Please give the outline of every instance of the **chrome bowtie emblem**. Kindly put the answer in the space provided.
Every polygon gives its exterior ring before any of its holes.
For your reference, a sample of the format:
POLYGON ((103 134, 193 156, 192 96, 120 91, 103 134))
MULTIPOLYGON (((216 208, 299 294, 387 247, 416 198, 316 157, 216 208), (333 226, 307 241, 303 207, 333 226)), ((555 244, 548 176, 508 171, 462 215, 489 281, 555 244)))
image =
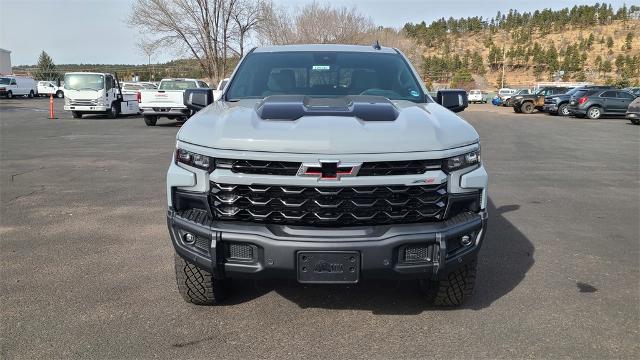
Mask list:
POLYGON ((302 176, 317 177, 319 181, 335 181, 340 180, 341 177, 351 177, 356 176, 362 164, 363 163, 343 163, 337 160, 321 160, 317 163, 302 163, 298 171, 297 175, 302 176))

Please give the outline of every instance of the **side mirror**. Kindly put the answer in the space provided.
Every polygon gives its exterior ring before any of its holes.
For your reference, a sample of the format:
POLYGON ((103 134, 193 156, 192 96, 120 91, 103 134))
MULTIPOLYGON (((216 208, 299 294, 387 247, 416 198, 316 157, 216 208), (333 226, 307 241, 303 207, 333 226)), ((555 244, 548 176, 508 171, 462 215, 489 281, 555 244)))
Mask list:
POLYGON ((446 108, 454 112, 459 112, 464 110, 468 105, 468 100, 467 91, 460 89, 449 89, 445 90, 438 90, 436 97, 436 102, 446 108))
POLYGON ((184 91, 183 100, 184 105, 189 109, 196 112, 204 108, 210 104, 214 102, 213 90, 208 88, 195 88, 191 89, 187 89, 184 91))

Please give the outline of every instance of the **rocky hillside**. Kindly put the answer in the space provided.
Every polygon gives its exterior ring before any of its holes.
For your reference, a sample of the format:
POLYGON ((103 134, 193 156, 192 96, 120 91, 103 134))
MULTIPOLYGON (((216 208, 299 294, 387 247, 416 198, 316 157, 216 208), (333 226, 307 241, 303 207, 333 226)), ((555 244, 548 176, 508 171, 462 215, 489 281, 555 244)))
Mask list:
POLYGON ((504 86, 519 87, 530 87, 539 81, 586 81, 616 84, 623 86, 640 85, 640 7, 622 8, 616 11, 606 5, 576 7, 557 11, 546 10, 520 14, 513 10, 506 15, 498 14, 492 19, 475 18, 439 20, 429 24, 407 24, 404 29, 408 36, 418 44, 422 65, 421 69, 424 79, 434 87, 442 86, 471 87, 494 89, 501 85, 504 65, 504 86))

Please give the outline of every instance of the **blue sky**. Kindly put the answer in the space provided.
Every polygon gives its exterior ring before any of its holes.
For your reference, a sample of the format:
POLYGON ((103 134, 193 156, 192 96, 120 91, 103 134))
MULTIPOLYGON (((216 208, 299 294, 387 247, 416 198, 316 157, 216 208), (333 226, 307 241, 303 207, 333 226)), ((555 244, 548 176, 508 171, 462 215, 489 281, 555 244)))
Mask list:
MULTIPOLYGON (((12 65, 34 64, 40 52, 45 49, 57 64, 70 63, 140 64, 148 62, 146 57, 137 50, 136 43, 139 39, 138 31, 127 26, 126 22, 133 0, 0 0, 0 48, 12 50, 12 65)), ((474 16, 493 17, 498 10, 504 12, 511 8, 516 8, 520 11, 529 11, 537 9, 570 7, 577 4, 593 4, 597 1, 586 1, 538 0, 532 1, 490 0, 342 0, 336 3, 350 7, 355 6, 362 12, 372 17, 376 24, 395 27, 400 27, 407 22, 431 21, 441 17, 461 17, 474 16)), ((276 4, 292 7, 300 6, 313 0, 273 0, 276 4)), ((153 57, 151 62, 164 62, 175 57, 173 53, 166 52, 153 57)), ((610 3, 616 8, 626 2, 609 0, 604 2, 610 3)), ((626 1, 627 5, 638 3, 634 1, 626 1)))

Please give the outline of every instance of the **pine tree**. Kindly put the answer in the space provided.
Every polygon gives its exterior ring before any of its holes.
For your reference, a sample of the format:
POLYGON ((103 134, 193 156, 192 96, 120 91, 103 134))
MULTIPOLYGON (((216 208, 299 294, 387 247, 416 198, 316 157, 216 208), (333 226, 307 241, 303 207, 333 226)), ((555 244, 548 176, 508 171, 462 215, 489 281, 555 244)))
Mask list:
POLYGON ((614 43, 614 42, 611 36, 610 35, 607 39, 607 44, 606 42, 607 48, 611 49, 613 47, 614 43))
POLYGON ((60 75, 56 69, 55 65, 52 60, 50 56, 43 50, 39 57, 37 65, 37 69, 35 72, 35 79, 40 80, 58 80, 60 77, 60 75))
POLYGON ((626 35, 625 44, 625 49, 627 50, 631 50, 632 48, 633 34, 634 33, 630 32, 626 35))

